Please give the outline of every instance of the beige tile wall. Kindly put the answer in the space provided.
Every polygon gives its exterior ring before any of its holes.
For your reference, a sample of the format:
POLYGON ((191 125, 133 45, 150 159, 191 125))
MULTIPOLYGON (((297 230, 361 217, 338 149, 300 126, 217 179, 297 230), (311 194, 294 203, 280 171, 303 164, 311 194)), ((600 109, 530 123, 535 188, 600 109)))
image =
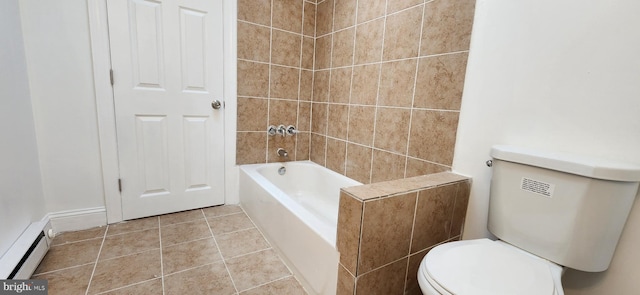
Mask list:
POLYGON ((238 79, 237 156, 237 164, 261 163, 288 160, 309 160, 311 105, 315 40, 315 3, 301 0, 238 0, 238 79), (269 137, 266 132, 268 125, 295 125, 301 133, 291 137, 269 137), (277 148, 285 148, 290 156, 286 159, 279 158, 276 154, 277 148))
POLYGON ((238 0, 238 117, 237 164, 282 161, 274 153, 281 146, 289 151, 291 160, 311 160, 366 184, 450 170, 452 161, 474 10, 475 0, 238 0), (294 137, 267 137, 265 130, 269 124, 294 124, 303 132, 294 137))
POLYGON ((353 295, 364 294, 421 294, 417 280, 418 267, 422 259, 431 248, 441 243, 460 239, 470 191, 470 179, 450 172, 440 173, 342 189, 338 217, 337 248, 340 253, 337 293, 353 295))
POLYGON ((436 0, 432 1, 414 0, 318 0, 316 20, 316 39, 311 134, 311 160, 366 184, 449 170, 452 163, 475 1, 471 0, 436 0))

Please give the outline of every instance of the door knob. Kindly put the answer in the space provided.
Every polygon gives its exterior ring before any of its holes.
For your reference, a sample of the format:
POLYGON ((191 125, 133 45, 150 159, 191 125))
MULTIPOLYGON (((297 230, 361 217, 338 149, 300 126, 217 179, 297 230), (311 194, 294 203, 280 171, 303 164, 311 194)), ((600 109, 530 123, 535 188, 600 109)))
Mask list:
POLYGON ((222 104, 219 100, 215 100, 211 103, 211 107, 214 109, 220 109, 222 105, 222 104))

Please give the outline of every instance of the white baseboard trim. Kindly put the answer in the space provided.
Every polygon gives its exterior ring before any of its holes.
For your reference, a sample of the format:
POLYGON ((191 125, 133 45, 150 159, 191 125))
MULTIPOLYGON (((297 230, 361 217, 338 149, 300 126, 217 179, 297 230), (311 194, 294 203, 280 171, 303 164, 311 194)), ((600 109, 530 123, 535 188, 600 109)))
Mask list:
POLYGON ((89 228, 107 225, 107 216, 105 207, 95 207, 91 208, 87 208, 55 212, 51 212, 46 215, 45 218, 49 218, 54 232, 57 233, 87 229, 89 228))

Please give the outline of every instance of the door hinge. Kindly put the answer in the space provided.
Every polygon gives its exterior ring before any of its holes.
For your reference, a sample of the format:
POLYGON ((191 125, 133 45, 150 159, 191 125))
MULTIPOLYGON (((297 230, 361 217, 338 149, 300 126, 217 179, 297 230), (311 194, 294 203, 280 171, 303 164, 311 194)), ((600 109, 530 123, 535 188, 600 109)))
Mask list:
POLYGON ((114 76, 113 71, 114 70, 110 69, 109 75, 110 79, 110 82, 113 87, 114 84, 114 76))
POLYGON ((119 192, 122 192, 122 183, 121 179, 118 179, 118 186, 119 192))

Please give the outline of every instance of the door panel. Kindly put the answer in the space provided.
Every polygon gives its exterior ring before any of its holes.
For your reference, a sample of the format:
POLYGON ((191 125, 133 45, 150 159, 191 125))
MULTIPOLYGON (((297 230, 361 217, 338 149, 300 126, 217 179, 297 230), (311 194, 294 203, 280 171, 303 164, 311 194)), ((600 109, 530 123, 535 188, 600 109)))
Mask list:
POLYGON ((131 65, 133 73, 134 84, 138 87, 163 88, 161 80, 164 76, 163 42, 162 38, 163 34, 162 27, 162 6, 158 3, 151 1, 137 1, 131 1, 129 6, 131 10, 128 21, 130 24, 134 24, 130 31, 132 41, 131 42, 132 60, 131 65))
POLYGON ((183 124, 185 137, 184 140, 184 148, 185 182, 188 190, 206 189, 210 188, 210 183, 208 183, 208 171, 206 163, 208 159, 207 149, 208 143, 206 139, 208 131, 207 124, 208 118, 204 117, 186 117, 183 124))
POLYGON ((222 100, 223 87, 222 82, 222 2, 207 0, 165 0, 161 1, 139 0, 109 0, 108 6, 110 42, 114 75, 114 91, 120 172, 122 183, 122 205, 124 220, 220 204, 224 203, 223 109, 213 110, 210 104, 215 99, 222 100))
POLYGON ((182 89, 189 91, 207 91, 206 86, 206 58, 204 49, 206 44, 203 44, 205 32, 204 28, 206 15, 201 12, 182 8, 180 10, 181 38, 180 42, 181 46, 181 57, 184 62, 182 64, 182 89))
POLYGON ((139 170, 138 174, 145 177, 141 179, 142 197, 161 194, 169 194, 170 188, 170 182, 168 154, 169 149, 168 144, 167 118, 164 116, 136 116, 136 130, 137 148, 136 146, 138 161, 137 166, 139 170))

